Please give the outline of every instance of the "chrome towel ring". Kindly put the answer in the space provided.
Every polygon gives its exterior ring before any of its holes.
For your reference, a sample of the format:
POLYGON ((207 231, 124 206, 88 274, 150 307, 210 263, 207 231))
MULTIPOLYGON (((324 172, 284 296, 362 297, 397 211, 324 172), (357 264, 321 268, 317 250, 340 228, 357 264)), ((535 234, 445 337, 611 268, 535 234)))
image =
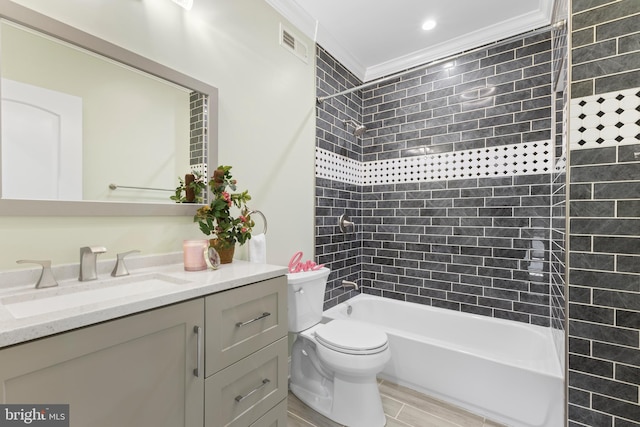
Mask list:
POLYGON ((264 226, 263 233, 264 234, 266 235, 267 231, 267 220, 265 216, 261 211, 257 210, 251 210, 253 211, 248 211, 250 212, 246 215, 250 216, 254 214, 256 214, 262 217, 263 222, 264 226))

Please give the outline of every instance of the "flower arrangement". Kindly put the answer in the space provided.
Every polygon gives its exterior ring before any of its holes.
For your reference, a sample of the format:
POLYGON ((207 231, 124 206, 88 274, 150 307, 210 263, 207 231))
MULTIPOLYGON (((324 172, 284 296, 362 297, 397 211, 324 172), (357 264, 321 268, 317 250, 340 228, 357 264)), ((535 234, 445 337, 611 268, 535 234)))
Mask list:
POLYGON ((252 198, 246 190, 239 193, 232 193, 227 190, 235 191, 237 182, 230 173, 231 166, 218 166, 208 184, 212 194, 212 199, 210 203, 198 209, 193 222, 198 222, 200 230, 207 235, 216 235, 218 247, 223 248, 233 247, 236 242, 242 245, 251 238, 252 228, 255 224, 248 214, 246 203, 252 198), (240 214, 236 216, 231 215, 231 210, 234 206, 240 210, 240 214))
POLYGON ((194 171, 190 174, 186 174, 184 180, 180 177, 178 177, 179 183, 175 190, 175 194, 169 198, 177 203, 203 203, 203 194, 206 189, 207 185, 205 178, 199 171, 194 171))

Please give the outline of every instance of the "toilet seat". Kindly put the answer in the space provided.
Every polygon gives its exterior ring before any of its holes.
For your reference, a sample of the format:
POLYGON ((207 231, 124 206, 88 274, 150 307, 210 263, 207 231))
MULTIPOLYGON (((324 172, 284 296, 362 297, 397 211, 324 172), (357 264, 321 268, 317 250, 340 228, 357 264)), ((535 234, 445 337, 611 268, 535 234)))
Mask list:
POLYGON ((327 348, 341 353, 355 355, 365 355, 376 354, 382 352, 388 348, 388 341, 387 336, 384 332, 374 329, 368 324, 353 320, 336 319, 316 329, 314 333, 317 342, 327 348))

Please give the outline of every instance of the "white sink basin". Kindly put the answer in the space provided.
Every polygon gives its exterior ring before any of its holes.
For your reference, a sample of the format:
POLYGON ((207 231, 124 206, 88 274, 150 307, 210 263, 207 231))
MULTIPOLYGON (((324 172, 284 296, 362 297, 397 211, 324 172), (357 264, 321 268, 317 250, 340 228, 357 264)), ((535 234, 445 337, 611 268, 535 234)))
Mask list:
POLYGON ((14 318, 19 319, 35 316, 97 303, 103 303, 125 297, 133 297, 152 292, 177 290, 179 286, 190 282, 159 274, 150 274, 139 276, 130 276, 100 281, 83 282, 71 285, 61 285, 57 287, 44 289, 36 289, 32 292, 3 298, 0 302, 14 318))

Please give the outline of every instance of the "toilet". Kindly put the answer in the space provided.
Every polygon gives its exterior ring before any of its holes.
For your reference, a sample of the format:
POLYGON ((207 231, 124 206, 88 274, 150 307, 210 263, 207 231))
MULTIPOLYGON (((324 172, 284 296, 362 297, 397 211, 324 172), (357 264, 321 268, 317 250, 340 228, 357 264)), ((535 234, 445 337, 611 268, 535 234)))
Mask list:
POLYGON ((383 427, 386 423, 376 377, 390 359, 388 339, 385 333, 357 320, 338 319, 321 324, 325 289, 330 270, 326 267, 319 270, 288 274, 288 317, 289 331, 297 334, 292 350, 289 388, 293 394, 315 411, 340 424, 350 427, 383 427))

